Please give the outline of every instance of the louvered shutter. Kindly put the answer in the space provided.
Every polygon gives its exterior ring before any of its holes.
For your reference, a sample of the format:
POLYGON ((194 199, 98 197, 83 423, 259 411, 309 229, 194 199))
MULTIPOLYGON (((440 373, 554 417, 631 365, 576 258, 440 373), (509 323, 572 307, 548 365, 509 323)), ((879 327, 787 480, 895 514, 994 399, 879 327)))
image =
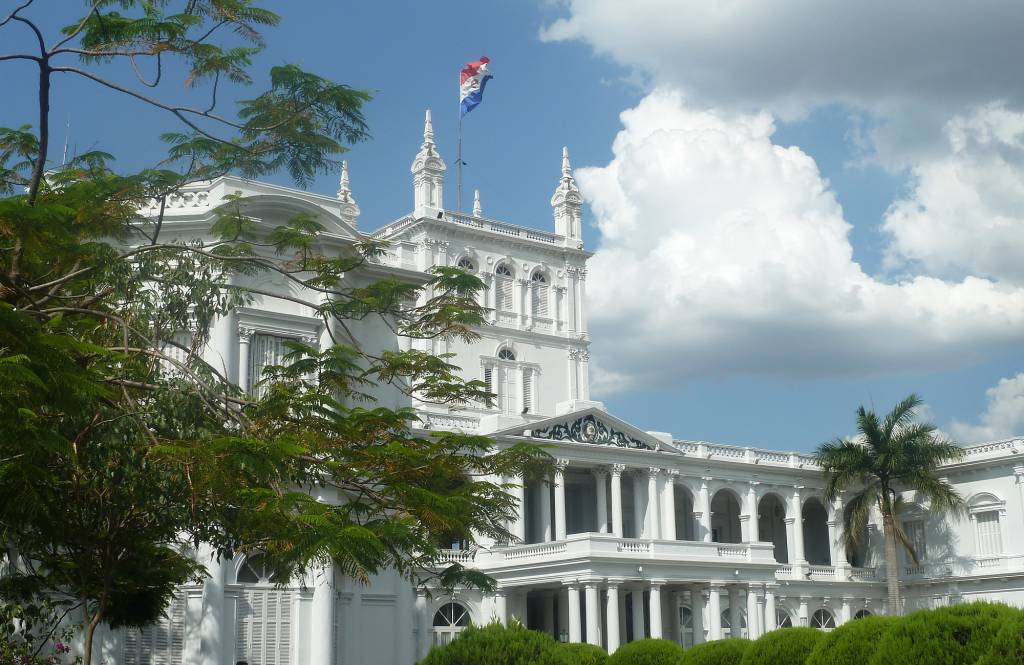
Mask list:
POLYGON ((182 665, 184 648, 185 616, 185 606, 186 600, 183 595, 176 595, 167 609, 167 615, 157 623, 142 629, 128 629, 124 631, 123 654, 122 658, 125 665, 182 665))
POLYGON ((533 413, 533 372, 529 369, 523 369, 523 410, 527 413, 533 413))
POLYGON ((236 610, 236 661, 243 660, 250 665, 290 665, 291 661, 292 613, 290 592, 267 589, 246 591, 237 601, 236 610))
POLYGON ((513 279, 497 275, 496 280, 496 310, 509 312, 513 310, 512 304, 513 302, 513 279))
POLYGON ((250 369, 248 390, 255 397, 260 398, 266 393, 266 385, 253 388, 263 377, 263 370, 268 366, 282 364, 283 358, 287 351, 285 343, 290 338, 265 334, 258 334, 253 336, 250 348, 250 369))
POLYGON ((532 286, 532 308, 534 316, 544 318, 548 317, 548 292, 547 285, 543 282, 534 282, 532 286))
POLYGON ((978 553, 981 555, 992 555, 1001 553, 1002 549, 1000 524, 998 511, 988 511, 975 515, 977 525, 978 541, 978 553))

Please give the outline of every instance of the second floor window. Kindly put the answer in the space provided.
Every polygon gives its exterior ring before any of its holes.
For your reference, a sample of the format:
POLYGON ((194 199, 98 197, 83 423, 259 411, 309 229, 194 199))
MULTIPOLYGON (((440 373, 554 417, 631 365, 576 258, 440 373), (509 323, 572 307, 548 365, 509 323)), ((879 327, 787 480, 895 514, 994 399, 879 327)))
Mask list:
POLYGON ((248 392, 258 399, 265 394, 267 389, 267 385, 258 385, 263 378, 263 369, 269 366, 282 364, 284 357, 289 351, 285 344, 291 338, 267 334, 255 334, 252 339, 250 350, 250 363, 249 384, 246 388, 248 392))
POLYGON ((495 270, 495 310, 509 312, 513 311, 513 277, 511 269, 506 264, 501 264, 495 270))
POLYGON ((978 513, 975 516, 977 532, 978 554, 984 556, 994 555, 1002 552, 1001 531, 999 517, 999 511, 995 510, 978 513))
POLYGON ((925 536, 925 525, 923 520, 916 520, 904 523, 904 530, 911 545, 919 561, 924 561, 927 555, 927 548, 925 536))
POLYGON ((545 318, 549 316, 548 298, 548 286, 546 278, 542 272, 535 272, 531 278, 531 294, 532 316, 545 318))

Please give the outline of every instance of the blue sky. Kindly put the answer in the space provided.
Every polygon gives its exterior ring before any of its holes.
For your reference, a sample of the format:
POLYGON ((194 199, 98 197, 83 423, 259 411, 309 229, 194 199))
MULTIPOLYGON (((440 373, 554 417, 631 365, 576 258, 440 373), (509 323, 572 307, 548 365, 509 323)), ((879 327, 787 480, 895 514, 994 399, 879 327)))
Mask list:
MULTIPOLYGON (((785 3, 772 18, 706 17, 701 4, 681 2, 669 11, 641 0, 623 14, 615 2, 351 2, 277 3, 283 26, 271 32, 256 69, 291 62, 375 94, 366 110, 372 138, 347 155, 363 228, 372 229, 407 212, 413 203, 408 167, 421 139, 423 109, 431 108, 439 147, 451 167, 455 160, 458 70, 463 63, 487 54, 495 75, 482 106, 468 116, 464 128, 466 206, 479 187, 485 215, 546 230, 552 226, 549 198, 557 180, 561 145, 568 145, 589 204, 584 239, 601 259, 592 266, 591 291, 620 274, 624 286, 592 300, 596 396, 619 416, 646 429, 672 432, 677 437, 804 450, 834 436, 852 433, 854 408, 863 402, 884 410, 911 391, 922 394, 936 423, 966 441, 1009 435, 1024 423, 1021 333, 1007 330, 1018 315, 1020 276, 995 259, 970 261, 927 239, 948 237, 948 225, 978 224, 960 254, 982 258, 1022 249, 1024 233, 1018 213, 991 234, 985 224, 999 204, 1024 210, 1023 189, 977 190, 975 209, 937 199, 936 193, 992 181, 1019 182, 1023 161, 1004 157, 1019 150, 1020 87, 1010 72, 1022 51, 999 27, 1020 13, 1006 3, 981 3, 970 27, 995 56, 979 76, 941 61, 940 46, 914 30, 941 32, 943 19, 921 5, 919 16, 875 17, 862 28, 877 44, 801 43, 814 29, 785 17, 806 16, 857 34, 861 24, 845 17, 842 3, 785 3), (721 229, 735 223, 738 237, 779 239, 779 253, 758 273, 737 249, 738 269, 718 273, 721 229), (974 296, 972 276, 990 285, 982 312, 945 306, 974 296), (666 259, 657 247, 632 240, 640 236, 674 238, 690 249, 666 259), (724 140, 714 164, 690 160, 703 140, 724 140), (759 286, 778 278, 777 287, 744 301, 731 289, 759 286), (750 163, 733 177, 722 165, 731 149, 750 163), (659 314, 639 317, 615 311, 616 298, 659 314), (943 186, 941 175, 975 168, 980 177, 943 186), (848 224, 852 259, 819 257, 844 246, 843 223, 848 224), (797 276, 808 263, 822 268, 822 280, 797 276), (774 121, 774 133, 762 137, 754 117, 774 121), (620 113, 637 108, 635 128, 624 129, 620 113), (869 293, 850 307, 868 314, 841 311, 851 293, 869 293), (821 186, 826 194, 808 203, 800 189, 821 186), (886 217, 890 205, 906 201, 906 216, 886 217), (737 191, 718 184, 746 178, 753 184, 737 191), (967 156, 949 127, 978 149, 967 156), (930 81, 935 67, 947 70, 947 81, 930 81), (637 211, 637 219, 623 227, 624 210, 637 211), (697 214, 708 215, 707 225, 690 223, 697 214), (642 183, 660 183, 659 192, 647 192, 642 183), (716 174, 713 182, 699 180, 700 171, 716 174), (617 136, 634 148, 612 148, 617 136), (766 192, 743 199, 762 182, 766 192), (699 275, 677 269, 700 264, 699 275), (892 60, 875 64, 877 52, 892 60)), ((99 148, 115 154, 125 170, 148 165, 161 154, 154 130, 174 127, 164 115, 126 103, 110 106, 107 95, 73 80, 60 80, 52 113, 56 126, 69 119, 71 150, 99 148)), ((2 64, 7 91, 19 91, 0 108, 0 127, 30 122, 33 82, 28 66, 2 64)), ((18 45, 26 36, 10 26, 0 29, 0 44, 18 45)), ((945 46, 951 59, 974 50, 968 38, 945 46)), ((333 195, 336 175, 321 176, 310 189, 333 195)), ((451 168, 447 203, 454 208, 455 178, 451 168)))

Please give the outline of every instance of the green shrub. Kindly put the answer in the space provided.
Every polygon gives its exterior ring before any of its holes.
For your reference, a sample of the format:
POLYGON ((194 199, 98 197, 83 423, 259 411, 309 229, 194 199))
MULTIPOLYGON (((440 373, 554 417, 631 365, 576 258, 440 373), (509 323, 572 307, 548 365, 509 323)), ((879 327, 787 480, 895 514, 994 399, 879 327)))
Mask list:
POLYGON ((865 665, 876 651, 883 635, 899 621, 897 617, 874 615, 851 621, 826 634, 819 641, 804 665, 865 665))
POLYGON ((869 665, 889 665, 896 663, 903 665, 971 665, 988 652, 998 631, 1008 622, 1019 616, 1019 611, 1005 605, 977 602, 930 610, 919 611, 905 617, 884 634, 869 665))
POLYGON ((420 665, 565 665, 566 661, 559 644, 548 634, 530 630, 517 623, 504 626, 499 623, 491 623, 483 627, 469 626, 448 645, 433 647, 420 665))
POLYGON ((997 634, 988 653, 978 661, 976 665, 1019 665, 1024 664, 1024 612, 1014 621, 1009 621, 997 634))
POLYGON ((751 644, 750 640, 738 638, 732 638, 713 641, 695 645, 684 652, 680 665, 739 665, 745 652, 751 644))
POLYGON ((608 658, 607 665, 678 665, 683 652, 680 646, 671 641, 663 639, 644 639, 628 643, 621 646, 608 658))
POLYGON ((598 646, 587 643, 569 643, 560 645, 564 658, 565 665, 604 665, 609 657, 605 650, 598 646))
POLYGON ((804 665, 805 661, 816 645, 823 638, 823 633, 815 628, 805 627, 790 627, 771 631, 751 643, 745 652, 741 661, 741 665, 804 665))

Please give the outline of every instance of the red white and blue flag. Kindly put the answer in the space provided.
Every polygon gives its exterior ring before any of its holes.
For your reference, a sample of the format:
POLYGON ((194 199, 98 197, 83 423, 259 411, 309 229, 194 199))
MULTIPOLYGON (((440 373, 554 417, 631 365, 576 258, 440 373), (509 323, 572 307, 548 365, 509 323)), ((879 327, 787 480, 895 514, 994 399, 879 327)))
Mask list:
POLYGON ((489 58, 483 55, 478 61, 467 63, 460 72, 460 119, 482 102, 485 86, 492 77, 488 70, 489 58))

